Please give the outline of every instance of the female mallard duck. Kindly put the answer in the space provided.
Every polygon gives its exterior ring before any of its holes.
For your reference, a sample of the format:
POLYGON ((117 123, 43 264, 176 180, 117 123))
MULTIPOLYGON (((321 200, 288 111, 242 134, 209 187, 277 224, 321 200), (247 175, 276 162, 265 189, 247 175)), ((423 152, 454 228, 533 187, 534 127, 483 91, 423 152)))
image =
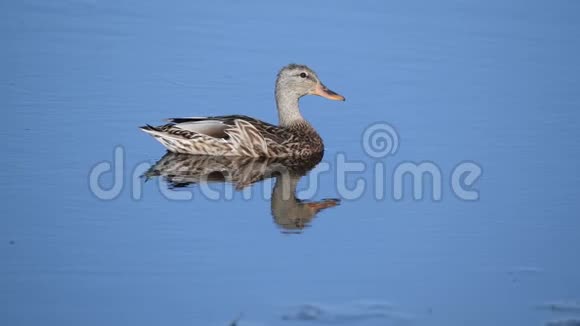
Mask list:
POLYGON ((237 115, 206 117, 176 118, 168 119, 169 124, 156 127, 148 125, 140 128, 160 141, 170 151, 178 153, 220 156, 281 157, 288 157, 307 156, 322 153, 324 149, 322 139, 315 130, 303 117, 300 112, 298 102, 301 97, 307 95, 318 95, 329 99, 345 101, 344 97, 328 89, 319 79, 315 72, 304 65, 291 64, 281 69, 277 77, 275 95, 279 118, 279 127, 247 116, 237 115))

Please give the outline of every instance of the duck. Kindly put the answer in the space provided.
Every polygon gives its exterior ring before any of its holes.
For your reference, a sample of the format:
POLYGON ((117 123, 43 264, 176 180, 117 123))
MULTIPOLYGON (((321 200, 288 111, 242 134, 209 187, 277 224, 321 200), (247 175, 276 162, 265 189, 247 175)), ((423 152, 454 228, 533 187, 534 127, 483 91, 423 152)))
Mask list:
POLYGON ((311 124, 302 116, 299 106, 299 99, 307 95, 317 95, 331 100, 345 101, 345 97, 331 90, 324 85, 316 73, 306 65, 298 64, 289 64, 281 69, 277 75, 275 86, 275 97, 278 114, 278 126, 258 119, 243 115, 232 115, 201 117, 171 118, 166 120, 166 124, 158 126, 145 125, 139 129, 151 135, 171 152, 185 154, 218 156, 266 157, 270 158, 305 157, 319 154, 324 152, 324 145, 323 140, 311 124))

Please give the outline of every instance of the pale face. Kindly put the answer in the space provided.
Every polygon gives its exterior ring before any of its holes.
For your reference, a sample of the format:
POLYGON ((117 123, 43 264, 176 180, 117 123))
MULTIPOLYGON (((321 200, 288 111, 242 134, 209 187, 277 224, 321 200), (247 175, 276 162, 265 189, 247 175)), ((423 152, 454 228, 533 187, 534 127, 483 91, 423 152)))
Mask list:
POLYGON ((300 97, 306 95, 318 95, 333 100, 340 100, 345 101, 344 97, 328 89, 319 79, 315 72, 306 66, 298 65, 289 65, 280 71, 277 82, 277 86, 280 88, 279 91, 284 91, 291 92, 300 97))

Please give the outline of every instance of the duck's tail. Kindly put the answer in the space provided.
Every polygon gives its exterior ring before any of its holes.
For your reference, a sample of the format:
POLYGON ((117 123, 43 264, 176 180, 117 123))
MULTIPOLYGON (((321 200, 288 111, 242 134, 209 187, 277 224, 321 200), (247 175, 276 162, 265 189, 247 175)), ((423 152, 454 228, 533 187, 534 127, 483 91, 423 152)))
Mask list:
POLYGON ((140 126, 139 128, 143 131, 150 134, 162 132, 156 127, 152 126, 148 124, 144 126, 140 126))

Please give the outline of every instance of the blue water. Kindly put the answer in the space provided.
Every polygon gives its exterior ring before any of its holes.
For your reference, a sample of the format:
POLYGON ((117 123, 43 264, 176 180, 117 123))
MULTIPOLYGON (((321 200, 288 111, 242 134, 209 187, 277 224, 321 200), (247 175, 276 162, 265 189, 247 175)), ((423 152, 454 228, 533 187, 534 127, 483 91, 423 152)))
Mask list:
MULTIPOLYGON (((579 3, 575 1, 387 2, 291 3, 169 2, 65 0, 57 2, 26 0, 0 3, 0 105, 4 122, 0 131, 3 167, 0 171, 0 325, 228 325, 240 315, 237 325, 307 325, 335 323, 347 325, 542 325, 560 320, 580 320, 580 214, 580 142, 580 38, 579 3), (135 199, 130 176, 139 164, 152 165, 165 154, 160 144, 136 128, 168 117, 243 114, 276 123, 273 88, 276 71, 289 62, 309 64, 329 87, 348 98, 343 104, 309 96, 301 100, 302 112, 323 136, 327 148, 323 161, 331 170, 320 174, 317 191, 303 199, 341 198, 341 205, 323 210, 300 232, 287 233, 275 223, 267 196, 208 199, 195 186, 181 190, 194 195, 190 200, 169 200, 164 193, 168 184, 158 179, 142 184, 142 197, 135 199), (442 170, 442 200, 414 199, 409 188, 400 201, 392 197, 393 170, 401 163, 430 161, 442 170), (379 200, 369 188, 357 199, 344 198, 336 172, 336 155, 367 165, 366 171, 348 175, 349 188, 361 179, 372 185, 375 165, 384 164, 385 196, 379 200), (113 200, 101 200, 90 189, 89 174, 102 161, 112 162, 116 146, 123 149, 124 188, 113 200), (385 158, 370 158, 360 145, 364 129, 381 120, 394 127, 401 140, 397 152, 385 158), (480 193, 478 201, 460 201, 449 187, 453 167, 465 161, 475 162, 484 172, 472 187, 480 193)), ((104 188, 114 184, 110 173, 101 179, 104 188)))

